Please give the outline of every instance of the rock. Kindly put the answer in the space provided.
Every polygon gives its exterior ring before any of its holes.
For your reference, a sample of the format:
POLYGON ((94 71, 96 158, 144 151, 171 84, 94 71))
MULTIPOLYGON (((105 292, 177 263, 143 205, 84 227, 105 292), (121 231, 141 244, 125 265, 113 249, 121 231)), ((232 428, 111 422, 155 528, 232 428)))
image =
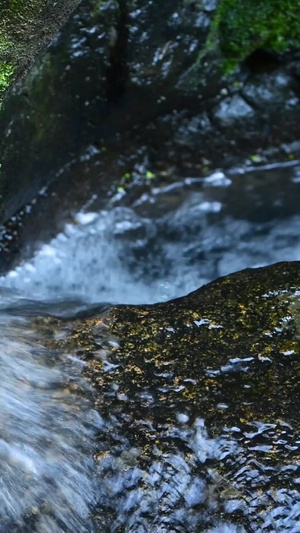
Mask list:
MULTIPOLYGON (((284 160, 299 157, 299 151, 287 152, 286 147, 299 138, 299 58, 296 45, 290 54, 260 50, 263 44, 272 44, 272 38, 264 43, 259 37, 256 48, 249 26, 249 18, 245 19, 248 46, 244 46, 242 54, 234 55, 230 29, 234 21, 229 15, 231 8, 235 14, 239 8, 238 2, 168 2, 158 11, 155 3, 142 0, 125 2, 84 0, 44 55, 38 60, 26 79, 7 100, 0 117, 2 172, 0 183, 2 202, 2 222, 6 222, 37 195, 39 190, 53 183, 49 199, 49 211, 60 219, 59 210, 69 214, 74 206, 88 202, 95 190, 104 203, 109 190, 117 188, 125 175, 129 176, 125 189, 141 184, 148 170, 159 180, 167 175, 169 180, 189 176, 202 176, 215 169, 239 165, 255 153, 264 161, 284 160), (236 68, 229 71, 224 66, 224 57, 236 68), (51 194, 60 201, 51 204, 51 194)), ((36 208, 31 213, 32 226, 43 227, 43 222, 37 223, 38 214, 36 208)), ((269 34, 265 29, 269 21, 264 19, 259 36, 269 34)), ((234 42, 242 37, 240 32, 234 35, 234 42)), ((285 40, 285 50, 289 50, 290 40, 285 40)), ((19 234, 19 223, 12 230, 19 234)), ((46 213, 44 204, 39 212, 46 213)), ((15 244, 17 254, 20 243, 15 244)), ((259 2, 259 12, 264 6, 259 2)))
POLYGON ((103 308, 91 310, 94 316, 71 321, 48 318, 35 319, 32 325, 48 348, 83 359, 88 364, 86 374, 94 388, 95 407, 103 419, 106 428, 100 432, 96 459, 100 490, 98 519, 105 530, 130 532, 147 531, 168 532, 175 531, 262 531, 269 527, 276 531, 293 530, 300 521, 299 472, 300 387, 299 368, 300 338, 299 334, 300 262, 277 264, 269 267, 243 271, 217 280, 182 298, 165 303, 145 306, 116 306, 103 313, 103 308))
POLYGON ((80 0, 64 0, 58 3, 54 3, 48 0, 44 0, 37 2, 30 0, 24 2, 17 0, 3 4, 0 8, 0 104, 1 106, 3 96, 24 74, 28 69, 37 55, 52 39, 71 13, 79 4, 80 0))
POLYGON ((214 112, 215 118, 219 119, 222 125, 228 125, 233 122, 238 120, 242 120, 249 117, 254 114, 253 108, 249 105, 239 96, 236 95, 230 98, 223 100, 214 112))

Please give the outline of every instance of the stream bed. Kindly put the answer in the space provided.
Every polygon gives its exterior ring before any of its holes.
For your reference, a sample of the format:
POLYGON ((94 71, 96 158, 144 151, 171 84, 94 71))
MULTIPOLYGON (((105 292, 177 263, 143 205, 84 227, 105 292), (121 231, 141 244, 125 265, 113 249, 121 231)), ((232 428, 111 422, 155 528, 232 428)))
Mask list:
MULTIPOLYGON (((82 209, 74 209, 71 218, 54 238, 42 243, 37 239, 32 256, 23 259, 1 278, 0 330, 2 341, 0 364, 2 378, 0 390, 0 452, 1 478, 0 531, 52 533, 60 532, 147 533, 155 533, 196 531, 242 533, 247 531, 235 521, 208 518, 216 508, 205 506, 205 520, 199 525, 198 512, 212 486, 223 485, 215 471, 208 466, 203 477, 194 474, 195 462, 215 464, 234 452, 234 442, 210 437, 201 416, 189 418, 183 411, 176 414, 178 426, 164 432, 177 443, 179 451, 161 457, 145 472, 135 465, 140 449, 131 446, 117 417, 105 421, 93 405, 93 385, 85 378, 85 360, 72 352, 58 353, 45 344, 49 332, 44 328, 42 333, 32 325, 35 316, 54 317, 71 320, 97 310, 101 314, 101 304, 151 304, 182 296, 211 280, 248 267, 257 267, 280 261, 300 260, 300 163, 294 162, 223 170, 217 169, 206 177, 188 177, 168 185, 153 184, 130 204, 124 191, 117 191, 109 200, 105 209, 96 209, 92 198, 82 209), (94 459, 99 451, 99 433, 105 446, 112 446, 111 456, 94 459), (106 503, 111 498, 115 507, 113 512, 106 503), (154 520, 157 504, 161 514, 154 520), (186 495, 182 501, 177 489, 186 495), (183 451, 186 447, 190 450, 186 458, 183 451)), ((298 531, 298 497, 286 492, 281 498, 289 498, 288 508, 282 502, 282 518, 273 511, 265 516, 265 529, 254 526, 250 531, 298 531)), ((244 503, 235 495, 226 508, 229 514, 244 508, 244 503)), ((60 326, 54 336, 57 341, 64 338, 69 326, 60 326)), ((109 372, 114 372, 114 363, 104 360, 109 372)), ((145 390, 144 402, 150 401, 145 390)), ((253 438, 260 434, 259 427, 253 438)), ((269 431, 268 423, 263 431, 269 431)))
POLYGON ((164 2, 158 12, 157 2, 85 0, 4 104, 0 120, 1 183, 0 272, 0 533, 300 533, 300 385, 300 280, 298 264, 245 272, 223 279, 227 274, 284 261, 300 261, 300 144, 299 139, 300 61, 298 49, 282 55, 256 47, 232 73, 223 74, 224 50, 210 49, 217 24, 222 30, 215 0, 164 2))

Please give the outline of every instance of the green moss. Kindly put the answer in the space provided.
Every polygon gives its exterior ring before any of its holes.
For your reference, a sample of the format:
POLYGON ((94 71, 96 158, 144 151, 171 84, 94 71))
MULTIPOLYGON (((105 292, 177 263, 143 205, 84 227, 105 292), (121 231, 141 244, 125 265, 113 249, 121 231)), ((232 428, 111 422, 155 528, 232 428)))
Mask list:
MULTIPOLYGON (((0 99, 1 99, 1 95, 6 91, 12 81, 14 74, 15 70, 15 66, 11 63, 0 62, 0 99)), ((0 106, 1 104, 1 100, 0 101, 0 106)))
POLYGON ((0 32, 0 58, 4 56, 7 53, 11 46, 11 44, 7 36, 2 32, 0 32))
POLYGON ((9 2, 9 6, 12 13, 17 14, 20 12, 20 9, 24 9, 24 6, 26 9, 26 0, 10 0, 9 2))
POLYGON ((300 0, 271 0, 267 2, 263 0, 221 0, 212 25, 212 29, 207 43, 210 48, 218 38, 218 43, 225 57, 225 68, 227 72, 231 70, 254 51, 260 48, 264 48, 279 52, 283 52, 300 46, 300 0))
POLYGON ((63 0, 60 2, 51 2, 48 0, 7 0, 7 2, 0 2, 0 99, 4 92, 26 73, 34 59, 44 46, 49 43, 61 25, 66 19, 66 15, 79 4, 80 0, 63 0))
POLYGON ((11 18, 14 19, 15 23, 19 23, 17 21, 20 15, 23 17, 27 15, 30 16, 38 14, 39 10, 43 7, 43 1, 39 0, 9 0, 9 4, 10 14, 11 18))

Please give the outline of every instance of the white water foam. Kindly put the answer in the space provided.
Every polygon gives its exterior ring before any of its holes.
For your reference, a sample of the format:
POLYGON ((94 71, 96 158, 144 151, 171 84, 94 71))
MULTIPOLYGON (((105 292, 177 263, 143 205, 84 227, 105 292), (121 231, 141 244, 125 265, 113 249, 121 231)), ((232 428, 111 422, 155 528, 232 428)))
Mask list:
POLYGON ((152 220, 138 215, 128 208, 116 208, 109 212, 89 213, 78 213, 76 223, 70 224, 48 244, 41 245, 32 258, 22 263, 0 279, 1 286, 18 290, 24 297, 43 299, 78 297, 90 302, 131 303, 153 303, 181 296, 218 277, 243 268, 262 266, 280 261, 300 259, 300 217, 274 222, 273 227, 225 218, 208 226, 207 214, 196 206, 183 205, 174 215, 152 220))
POLYGON ((76 392, 76 387, 88 393, 82 377, 79 363, 67 358, 61 358, 40 345, 25 319, 16 318, 0 313, 0 334, 1 338, 0 361, 1 384, 0 391, 0 531, 6 531, 50 533, 79 531, 85 533, 91 533, 93 529, 89 516, 96 501, 96 486, 94 476, 93 454, 95 433, 101 425, 101 419, 93 410, 89 400, 76 392))

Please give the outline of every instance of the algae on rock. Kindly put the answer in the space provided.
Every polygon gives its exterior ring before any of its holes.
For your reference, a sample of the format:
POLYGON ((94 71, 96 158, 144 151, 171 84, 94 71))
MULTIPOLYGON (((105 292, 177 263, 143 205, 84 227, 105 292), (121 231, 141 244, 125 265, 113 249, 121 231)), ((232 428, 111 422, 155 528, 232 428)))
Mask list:
POLYGON ((94 385, 95 406, 106 425, 100 436, 97 466, 101 487, 99 520, 110 532, 114 521, 114 531, 137 531, 139 523, 147 531, 174 531, 201 531, 212 526, 221 531, 229 525, 233 531, 259 531, 271 525, 274 530, 283 531, 282 526, 291 527, 300 520, 300 499, 298 488, 300 469, 300 418, 299 414, 300 388, 300 311, 300 263, 296 262, 240 272, 215 281, 183 298, 154 305, 113 307, 90 318, 62 322, 58 319, 40 318, 33 323, 51 348, 84 359, 87 365, 86 375, 94 385))
POLYGON ((46 44, 48 44, 73 10, 79 4, 80 0, 64 0, 61 2, 52 2, 48 0, 12 0, 8 2, 1 2, 0 7, 0 104, 5 94, 15 81, 19 80, 26 71, 36 56, 46 44))
POLYGON ((230 71, 239 63, 244 60, 255 51, 262 48, 279 53, 299 49, 300 45, 300 0, 272 0, 271 2, 247 0, 221 0, 216 11, 208 44, 212 46, 213 41, 217 39, 223 54, 225 70, 230 71))

